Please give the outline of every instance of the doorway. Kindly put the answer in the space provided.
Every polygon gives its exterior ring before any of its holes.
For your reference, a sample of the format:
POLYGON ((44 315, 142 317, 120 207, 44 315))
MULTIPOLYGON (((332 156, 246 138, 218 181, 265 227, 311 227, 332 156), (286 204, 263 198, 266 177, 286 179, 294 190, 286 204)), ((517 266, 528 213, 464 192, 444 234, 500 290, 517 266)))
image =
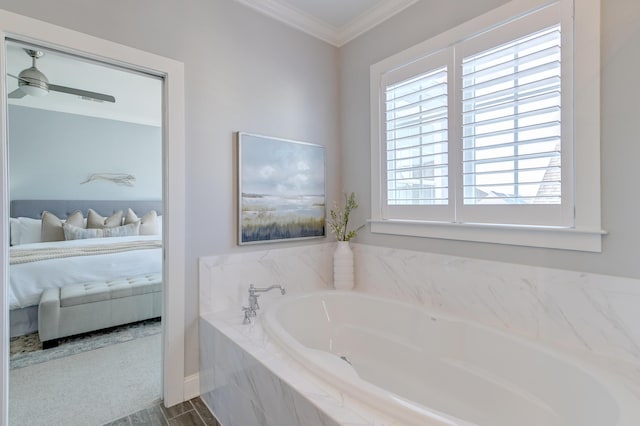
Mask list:
POLYGON ((103 424, 147 406, 161 398, 162 224, 162 80, 158 77, 111 66, 34 45, 10 40, 6 41, 8 97, 10 228, 9 302, 10 316, 10 424, 103 424))
POLYGON ((9 337, 8 292, 9 198, 7 135, 7 88, 5 39, 12 39, 97 60, 106 63, 151 73, 163 78, 163 97, 166 101, 163 106, 163 159, 164 175, 163 196, 165 207, 163 224, 164 254, 163 276, 164 280, 163 311, 163 388, 162 393, 165 405, 171 406, 183 401, 184 375, 184 191, 184 112, 183 65, 176 61, 131 48, 4 11, 0 11, 0 35, 3 43, 0 47, 0 57, 2 72, 0 76, 0 93, 5 101, 0 106, 0 113, 2 130, 0 186, 2 190, 2 204, 0 234, 0 260, 2 264, 2 288, 0 304, 3 319, 2 336, 2 386, 1 390, 2 414, 2 424, 8 425, 8 343, 9 337))

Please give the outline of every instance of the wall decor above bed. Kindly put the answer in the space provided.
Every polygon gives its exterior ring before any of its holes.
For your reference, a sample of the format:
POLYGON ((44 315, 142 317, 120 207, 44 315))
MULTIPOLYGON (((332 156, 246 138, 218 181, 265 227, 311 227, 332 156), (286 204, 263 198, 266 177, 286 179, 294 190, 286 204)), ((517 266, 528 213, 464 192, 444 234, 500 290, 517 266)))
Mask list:
POLYGON ((79 184, 85 184, 94 181, 99 180, 103 180, 115 183, 115 184, 120 185, 128 186, 132 187, 136 179, 134 175, 123 173, 94 173, 89 176, 86 180, 79 184))
POLYGON ((245 244, 321 237, 325 237, 325 151, 324 146, 247 133, 238 132, 238 157, 239 245, 245 244))

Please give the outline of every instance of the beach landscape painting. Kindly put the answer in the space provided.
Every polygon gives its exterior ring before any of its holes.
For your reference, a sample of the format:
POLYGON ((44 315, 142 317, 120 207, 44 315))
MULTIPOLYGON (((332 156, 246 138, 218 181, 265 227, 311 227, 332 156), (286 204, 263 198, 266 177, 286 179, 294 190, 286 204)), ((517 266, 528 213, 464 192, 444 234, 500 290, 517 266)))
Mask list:
POLYGON ((246 244, 308 238, 325 237, 325 150, 323 146, 240 132, 238 136, 239 182, 239 244, 246 244))

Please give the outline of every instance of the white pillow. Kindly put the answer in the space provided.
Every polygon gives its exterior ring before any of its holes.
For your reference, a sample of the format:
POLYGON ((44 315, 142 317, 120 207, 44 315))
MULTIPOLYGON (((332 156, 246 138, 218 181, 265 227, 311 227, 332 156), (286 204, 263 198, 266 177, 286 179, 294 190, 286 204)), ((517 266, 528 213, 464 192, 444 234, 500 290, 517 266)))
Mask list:
POLYGON ((72 240, 94 238, 113 237, 134 236, 139 235, 140 221, 138 221, 130 224, 116 227, 100 228, 82 228, 66 223, 62 224, 65 240, 72 240))
POLYGON ((41 231, 42 221, 39 219, 21 217, 17 218, 10 218, 10 243, 12 246, 17 245, 35 243, 41 242, 41 231))

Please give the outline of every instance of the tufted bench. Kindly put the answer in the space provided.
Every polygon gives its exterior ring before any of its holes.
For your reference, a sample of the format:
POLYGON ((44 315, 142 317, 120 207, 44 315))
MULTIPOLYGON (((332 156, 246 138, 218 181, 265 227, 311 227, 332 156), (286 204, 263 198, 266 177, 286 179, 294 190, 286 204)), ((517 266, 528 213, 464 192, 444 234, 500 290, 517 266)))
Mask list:
POLYGON ((91 282, 46 290, 42 293, 38 310, 38 331, 44 349, 57 346, 59 338, 134 322, 161 316, 162 306, 162 274, 149 274, 140 276, 104 281, 91 282))

